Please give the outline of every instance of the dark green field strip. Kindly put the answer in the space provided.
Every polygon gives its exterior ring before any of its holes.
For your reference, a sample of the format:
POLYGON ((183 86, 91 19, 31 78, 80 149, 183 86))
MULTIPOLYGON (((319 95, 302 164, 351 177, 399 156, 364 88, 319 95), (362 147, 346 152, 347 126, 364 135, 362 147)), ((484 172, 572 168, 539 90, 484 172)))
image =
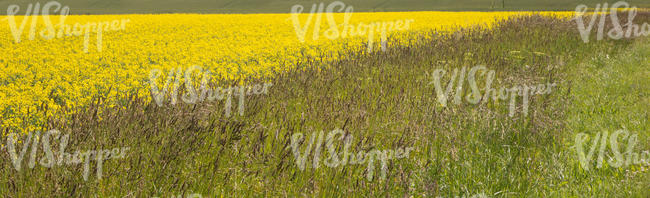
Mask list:
MULTIPOLYGON (((69 6, 72 14, 129 14, 152 13, 289 13, 292 6, 298 4, 302 5, 308 8, 314 3, 328 3, 334 1, 293 0, 166 0, 59 0, 61 4, 69 6)), ((573 11, 578 4, 585 4, 593 8, 599 3, 613 3, 618 1, 611 0, 486 0, 350 0, 341 2, 354 7, 355 12, 413 11, 495 11, 510 10, 514 11, 529 10, 556 10, 573 11)), ((0 14, 4 15, 8 12, 5 8, 13 4, 20 5, 23 13, 29 3, 39 2, 43 4, 49 1, 27 0, 1 0, 0 5, 0 14)), ((650 2, 645 0, 627 0, 631 5, 649 8, 650 2)))

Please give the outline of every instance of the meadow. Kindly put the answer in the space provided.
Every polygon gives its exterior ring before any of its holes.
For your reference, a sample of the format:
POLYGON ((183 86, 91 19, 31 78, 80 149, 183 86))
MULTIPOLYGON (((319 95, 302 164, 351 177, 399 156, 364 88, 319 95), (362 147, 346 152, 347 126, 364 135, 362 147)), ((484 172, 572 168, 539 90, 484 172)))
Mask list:
MULTIPOLYGON (((571 12, 391 12, 387 13, 354 13, 351 24, 406 20, 414 21, 408 28, 387 34, 386 50, 381 50, 381 37, 375 37, 373 50, 369 50, 368 38, 363 36, 327 40, 328 23, 322 21, 320 38, 309 28, 303 43, 289 14, 186 14, 69 16, 66 20, 69 24, 129 20, 121 31, 115 24, 115 31, 91 34, 88 52, 84 52, 83 32, 60 38, 43 39, 39 33, 48 26, 38 22, 33 41, 27 25, 20 43, 15 43, 13 30, 7 25, 0 26, 0 113, 2 145, 0 157, 0 194, 4 197, 164 197, 199 194, 205 197, 630 197, 649 197, 650 175, 647 164, 585 169, 576 152, 575 138, 580 132, 595 136, 598 132, 625 129, 638 136, 636 150, 650 150, 648 131, 650 44, 647 37, 596 40, 595 30, 589 42, 584 42, 571 12), (528 96, 526 103, 515 94, 503 101, 473 100, 472 78, 476 76, 481 95, 489 96, 488 71, 494 72, 494 88, 544 84, 549 93, 528 96), (447 72, 439 79, 450 93, 447 104, 441 104, 434 77, 437 69, 447 72), (485 73, 474 76, 470 70, 483 65, 485 73), (102 150, 112 159, 103 162, 97 153, 102 150), (460 79, 462 89, 447 82, 460 79), (389 151, 393 153, 392 159, 381 158, 389 151), (331 131, 340 131, 339 135, 330 137, 331 131), (345 153, 362 154, 348 158, 345 153), (13 133, 18 141, 7 139, 13 133), (89 159, 94 150, 96 159, 89 159), (335 158, 347 160, 340 164, 335 158)), ((633 23, 650 23, 650 12, 639 12, 633 23)), ((344 21, 345 13, 337 13, 335 21, 344 21)), ((310 16, 299 15, 301 25, 310 16)), ((594 157, 593 164, 609 160, 594 157)), ((16 17, 19 25, 26 17, 16 17)))

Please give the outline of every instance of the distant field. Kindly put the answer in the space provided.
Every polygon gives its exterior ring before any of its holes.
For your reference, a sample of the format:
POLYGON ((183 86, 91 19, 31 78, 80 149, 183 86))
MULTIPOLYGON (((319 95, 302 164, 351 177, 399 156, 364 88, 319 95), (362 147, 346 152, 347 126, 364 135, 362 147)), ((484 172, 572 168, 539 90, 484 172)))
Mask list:
MULTIPOLYGON (((296 4, 309 5, 322 2, 328 3, 333 1, 296 0, 177 0, 91 0, 60 0, 59 2, 70 7, 73 14, 122 14, 145 13, 284 13, 289 12, 291 6, 296 4)), ((576 5, 583 4, 593 7, 598 3, 607 2, 612 3, 617 1, 613 0, 511 0, 346 0, 344 4, 354 6, 355 11, 456 11, 489 11, 512 10, 574 10, 576 5)), ((48 1, 28 0, 0 0, 0 8, 5 8, 9 5, 14 4, 21 5, 22 12, 30 2, 46 3, 48 1)), ((650 1, 644 0, 628 0, 627 2, 638 7, 650 7, 650 1)), ((0 9, 0 14, 6 15, 6 9, 0 9)))

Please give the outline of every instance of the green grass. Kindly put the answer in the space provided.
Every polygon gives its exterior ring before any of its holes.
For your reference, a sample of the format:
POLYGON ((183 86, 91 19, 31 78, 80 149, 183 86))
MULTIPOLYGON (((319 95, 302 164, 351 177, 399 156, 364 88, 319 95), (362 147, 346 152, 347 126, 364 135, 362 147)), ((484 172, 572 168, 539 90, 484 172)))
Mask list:
MULTIPOLYGON (((288 13, 293 5, 300 4, 309 9, 313 3, 323 2, 328 3, 334 1, 294 0, 178 0, 159 0, 155 1, 147 0, 60 0, 59 2, 70 7, 72 14, 117 14, 140 13, 288 13)), ((490 0, 345 0, 344 4, 353 6, 355 11, 359 12, 392 11, 489 11, 512 10, 555 10, 574 11, 576 6, 580 4, 585 4, 592 8, 597 4, 606 2, 613 3, 618 0, 490 0)), ((1 0, 0 8, 5 8, 12 4, 20 5, 23 13, 29 2, 39 2, 43 4, 47 1, 29 0, 1 0)), ((638 7, 650 8, 650 2, 643 0, 627 0, 627 2, 638 7)), ((6 14, 6 9, 0 9, 0 14, 6 14)))
MULTIPOLYGON (((611 134, 615 131, 621 129, 627 129, 632 134, 638 135, 638 143, 633 152, 650 151, 650 127, 648 123, 650 104, 650 81, 648 69, 650 65, 650 44, 647 39, 638 42, 624 53, 617 55, 600 54, 593 57, 587 62, 572 70, 570 82, 574 84, 571 88, 571 106, 568 113, 566 144, 571 146, 575 144, 574 138, 577 133, 586 133, 593 138, 597 133, 607 131, 611 134)), ((594 170, 595 159, 589 171, 584 170, 577 165, 567 167, 572 168, 565 172, 576 177, 565 187, 557 193, 576 194, 597 197, 612 197, 624 194, 635 197, 649 197, 650 193, 646 190, 650 188, 649 166, 638 165, 618 168, 608 167, 594 170), (573 185, 582 186, 582 188, 568 188, 573 185)), ((565 151, 570 162, 578 163, 576 151, 565 151)), ((624 147, 628 141, 619 137, 620 147, 624 147)), ((608 146, 605 160, 612 156, 608 146)))
MULTIPOLYGON (((583 43, 573 22, 534 16, 503 21, 493 30, 467 29, 444 35, 429 32, 431 39, 421 39, 415 47, 403 48, 389 47, 389 51, 368 54, 363 51, 350 52, 344 60, 332 63, 306 62, 299 69, 270 79, 247 79, 248 84, 270 80, 274 84, 268 95, 247 97, 245 116, 224 117, 224 101, 208 102, 195 105, 178 104, 159 107, 140 98, 123 98, 117 106, 99 113, 97 107, 106 107, 100 100, 69 118, 50 120, 43 130, 56 129, 70 134, 69 151, 101 148, 132 147, 126 159, 105 162, 103 169, 104 175, 100 181, 92 174, 87 182, 81 176, 82 166, 67 166, 48 169, 39 166, 17 172, 8 160, 0 160, 0 194, 10 197, 124 197, 169 196, 182 193, 201 193, 205 197, 313 196, 318 197, 450 197, 483 194, 494 197, 648 197, 648 167, 635 166, 618 169, 602 169, 586 172, 579 167, 572 143, 576 133, 583 132, 594 133, 604 129, 612 131, 624 127, 641 135, 639 148, 647 150, 648 84, 647 74, 649 47, 647 40, 639 39, 594 41, 583 43), (532 96, 528 116, 522 116, 520 102, 514 117, 509 117, 507 102, 473 105, 466 102, 444 108, 439 105, 428 75, 436 69, 451 70, 483 64, 496 72, 496 85, 510 87, 521 84, 558 83, 558 90, 549 95, 532 96), (391 161, 386 179, 366 180, 366 167, 355 165, 298 169, 289 145, 292 134, 334 130, 339 128, 354 136, 351 150, 395 149, 408 146, 416 148, 409 158, 391 161)), ((638 23, 650 20, 647 13, 637 17, 638 23)), ((3 148, 0 159, 10 158, 3 148)))

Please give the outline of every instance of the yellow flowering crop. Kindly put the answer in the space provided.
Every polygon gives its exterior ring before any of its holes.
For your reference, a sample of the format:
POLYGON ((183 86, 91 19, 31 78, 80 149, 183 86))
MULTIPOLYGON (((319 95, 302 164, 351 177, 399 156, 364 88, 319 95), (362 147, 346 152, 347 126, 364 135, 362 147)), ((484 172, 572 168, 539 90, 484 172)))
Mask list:
MULTIPOLYGON (((317 40, 307 39, 304 43, 299 40, 289 14, 165 14, 161 15, 122 15, 68 16, 64 23, 69 24, 130 19, 124 30, 107 32, 102 35, 102 52, 96 50, 96 33, 92 33, 88 54, 84 52, 84 36, 71 36, 46 40, 37 35, 44 26, 41 16, 37 18, 35 39, 29 40, 31 20, 27 20, 20 43, 16 43, 7 19, 1 20, 0 31, 0 124, 11 131, 23 133, 40 129, 48 117, 59 116, 66 109, 78 108, 88 104, 93 96, 102 96, 108 99, 109 104, 114 104, 115 99, 135 91, 141 97, 151 100, 148 85, 149 70, 154 69, 168 71, 173 68, 187 68, 194 65, 209 69, 213 75, 225 79, 236 79, 238 74, 255 77, 265 77, 288 70, 308 58, 327 61, 340 59, 339 53, 349 50, 362 51, 366 48, 368 38, 356 37, 330 40, 323 37, 317 40)), ((400 45, 408 45, 420 32, 435 31, 444 32, 474 25, 491 26, 495 20, 518 14, 530 14, 530 12, 396 12, 392 13, 354 13, 349 24, 367 23, 413 19, 407 31, 391 32, 391 38, 397 38, 400 45)), ((570 16, 572 12, 542 14, 570 16)), ((325 31, 329 26, 324 20, 321 25, 321 31, 325 31)), ((344 14, 335 14, 336 20, 341 21, 344 14)), ((15 16, 17 23, 23 22, 24 17, 15 16)), ((56 23, 58 16, 52 15, 52 20, 56 23)), ((308 15, 302 14, 299 18, 304 19, 308 15)), ((312 35, 313 27, 306 34, 312 35)))

